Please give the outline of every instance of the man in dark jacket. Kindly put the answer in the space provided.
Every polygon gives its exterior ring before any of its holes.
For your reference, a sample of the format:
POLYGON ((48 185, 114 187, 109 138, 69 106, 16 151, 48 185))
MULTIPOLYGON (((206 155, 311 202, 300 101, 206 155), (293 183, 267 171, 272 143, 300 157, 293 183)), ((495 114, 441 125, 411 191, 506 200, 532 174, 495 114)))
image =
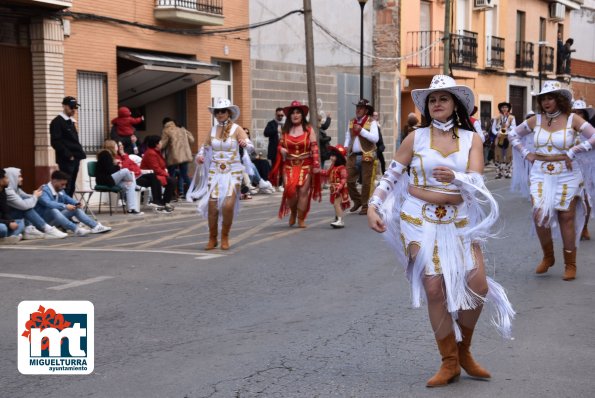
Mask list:
POLYGON ((275 119, 269 121, 265 128, 264 132, 264 136, 269 139, 267 157, 271 162, 271 166, 274 166, 276 159, 280 133, 284 116, 283 109, 284 108, 278 107, 275 112, 275 119))
POLYGON ((78 109, 79 105, 75 97, 67 96, 62 100, 63 112, 53 119, 50 125, 51 146, 55 149, 56 159, 59 169, 70 176, 65 192, 70 196, 74 195, 76 181, 79 169, 80 160, 85 159, 86 155, 80 143, 77 130, 75 125, 76 121, 73 117, 78 109))

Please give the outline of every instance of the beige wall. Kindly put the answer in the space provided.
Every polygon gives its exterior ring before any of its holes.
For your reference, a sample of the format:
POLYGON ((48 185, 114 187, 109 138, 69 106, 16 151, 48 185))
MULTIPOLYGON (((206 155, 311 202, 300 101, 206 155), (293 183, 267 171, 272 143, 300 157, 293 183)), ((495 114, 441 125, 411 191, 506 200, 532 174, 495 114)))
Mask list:
MULTIPOLYGON (((248 32, 225 35, 207 36, 186 36, 152 31, 140 28, 109 23, 73 20, 71 24, 71 36, 65 39, 64 70, 66 95, 77 95, 77 71, 107 72, 108 87, 109 115, 110 119, 116 116, 118 106, 116 56, 118 47, 165 52, 196 56, 198 60, 210 63, 212 58, 237 61, 234 65, 234 101, 242 110, 239 124, 249 123, 247 116, 251 114, 250 91, 250 73, 248 32), (223 51, 227 45, 228 55, 223 51)), ((171 22, 165 23, 154 18, 154 1, 128 2, 124 8, 121 1, 113 0, 105 0, 97 2, 75 1, 72 11, 86 13, 90 13, 153 25, 172 27, 199 28, 195 25, 182 25, 171 22)), ((210 128, 211 121, 207 108, 211 103, 210 82, 206 82, 187 90, 187 127, 199 136, 199 141, 205 137, 210 128)), ((248 23, 247 5, 245 0, 225 0, 224 7, 225 27, 243 25, 248 23)))

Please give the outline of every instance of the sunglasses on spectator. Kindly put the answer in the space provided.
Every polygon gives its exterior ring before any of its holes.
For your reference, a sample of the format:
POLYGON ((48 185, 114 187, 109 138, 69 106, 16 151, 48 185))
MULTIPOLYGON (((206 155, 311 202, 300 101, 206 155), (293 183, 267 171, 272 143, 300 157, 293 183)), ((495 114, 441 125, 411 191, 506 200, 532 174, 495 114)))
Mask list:
POLYGON ((215 109, 214 112, 214 114, 225 113, 229 110, 225 109, 215 109))

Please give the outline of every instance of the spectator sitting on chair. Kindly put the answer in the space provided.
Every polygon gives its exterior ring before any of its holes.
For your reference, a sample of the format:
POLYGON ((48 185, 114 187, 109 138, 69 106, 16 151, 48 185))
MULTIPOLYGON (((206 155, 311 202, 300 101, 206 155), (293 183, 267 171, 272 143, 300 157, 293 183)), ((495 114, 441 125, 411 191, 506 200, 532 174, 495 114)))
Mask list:
POLYGON ((131 215, 143 215, 144 213, 140 211, 140 207, 137 199, 136 190, 136 179, 133 172, 126 168, 121 167, 121 162, 117 157, 117 142, 110 140, 104 141, 104 148, 97 155, 96 178, 97 184, 109 186, 118 186, 126 192, 126 202, 128 209, 127 213, 131 215))
POLYGON ((9 244, 14 244, 22 239, 22 232, 24 229, 24 222, 21 218, 16 220, 12 218, 9 213, 9 208, 7 202, 7 196, 6 189, 9 184, 9 180, 4 169, 0 168, 0 243, 9 244))
POLYGON ((42 187, 42 194, 38 200, 34 210, 49 224, 74 232, 74 236, 84 236, 90 233, 96 234, 111 231, 111 227, 104 226, 100 223, 95 221, 85 214, 81 209, 81 204, 65 193, 64 189, 69 179, 68 175, 61 171, 54 171, 51 176, 51 181, 42 187), (72 217, 76 217, 79 222, 91 228, 90 230, 76 224, 72 221, 72 217))
POLYGON ((188 175, 188 163, 193 160, 191 145, 195 140, 193 135, 183 127, 179 126, 173 119, 167 117, 162 120, 163 126, 161 141, 161 146, 162 150, 166 150, 166 155, 167 167, 169 175, 173 177, 175 172, 178 171, 178 197, 184 197, 186 192, 184 188, 185 184, 187 190, 190 185, 190 179, 188 175))
POLYGON ((24 230, 23 237, 24 240, 42 239, 62 239, 68 235, 60 231, 56 228, 49 225, 43 219, 34 209, 39 197, 43 194, 41 187, 34 191, 32 195, 27 194, 21 188, 23 180, 20 168, 11 167, 4 169, 9 180, 9 186, 5 189, 11 217, 15 219, 24 219, 26 225, 24 230))
MULTIPOLYGON (((152 199, 148 206, 155 207, 156 212, 163 213, 170 213, 174 209, 170 207, 166 208, 163 200, 161 184, 152 170, 142 170, 140 167, 125 151, 122 143, 118 141, 117 145, 118 149, 116 158, 121 161, 120 167, 130 170, 134 175, 136 179, 136 185, 143 187, 150 188, 152 199)), ((108 140, 104 142, 104 147, 109 147, 113 141, 108 140)), ((143 158, 138 158, 140 163, 143 158)))
POLYGON ((150 135, 145 138, 145 143, 147 148, 145 152, 141 163, 140 168, 146 170, 152 170, 160 182, 163 187, 165 187, 165 191, 163 195, 163 201, 165 208, 174 210, 172 205, 168 204, 171 202, 175 188, 175 181, 169 174, 166 168, 166 162, 164 158, 161 154, 161 137, 154 135, 150 135))

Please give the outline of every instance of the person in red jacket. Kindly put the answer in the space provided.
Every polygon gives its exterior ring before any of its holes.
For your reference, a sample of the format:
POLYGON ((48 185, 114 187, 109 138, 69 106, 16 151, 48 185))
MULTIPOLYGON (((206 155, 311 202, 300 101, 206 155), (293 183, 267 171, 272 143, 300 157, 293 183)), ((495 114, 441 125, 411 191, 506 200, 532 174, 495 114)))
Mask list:
POLYGON ((150 135, 145 138, 145 142, 147 149, 144 153, 140 168, 146 170, 152 170, 160 182, 163 187, 165 187, 165 191, 163 195, 163 201, 166 208, 173 208, 170 204, 175 187, 175 180, 171 177, 170 177, 166 167, 166 163, 165 159, 161 154, 161 150, 160 137, 155 135, 150 135))
POLYGON ((149 206, 155 207, 155 210, 160 213, 170 213, 174 209, 170 206, 165 206, 162 195, 162 187, 160 181, 152 171, 153 170, 142 170, 138 164, 124 151, 124 147, 122 143, 111 140, 106 140, 104 143, 104 147, 116 147, 116 159, 119 160, 121 168, 125 168, 131 171, 135 177, 137 186, 145 187, 151 189, 152 200, 149 206))
POLYGON ((134 153, 134 148, 132 136, 134 136, 135 130, 134 125, 140 124, 144 120, 143 116, 136 118, 132 117, 132 113, 128 107, 123 106, 118 109, 118 117, 113 119, 111 122, 116 133, 117 133, 117 137, 112 137, 112 139, 119 139, 124 145, 126 153, 130 154, 134 153))

